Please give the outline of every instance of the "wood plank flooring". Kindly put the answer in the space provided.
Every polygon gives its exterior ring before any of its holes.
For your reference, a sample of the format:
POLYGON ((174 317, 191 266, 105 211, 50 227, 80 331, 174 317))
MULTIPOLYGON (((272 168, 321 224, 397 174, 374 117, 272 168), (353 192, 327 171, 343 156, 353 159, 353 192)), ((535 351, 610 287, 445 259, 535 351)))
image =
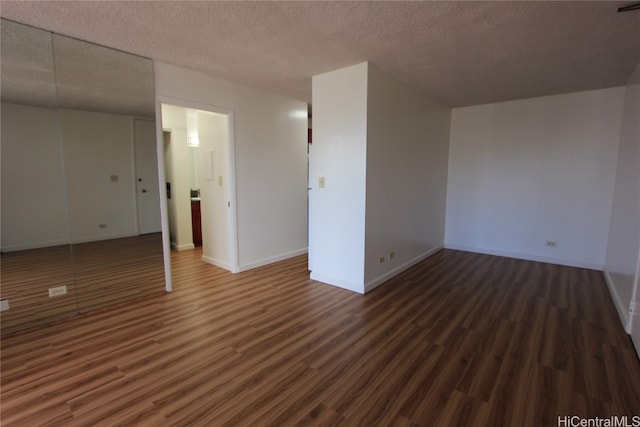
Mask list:
POLYGON ((1 426, 65 425, 226 426, 557 426, 557 416, 607 417, 613 415, 640 415, 640 363, 620 323, 600 272, 449 250, 442 251, 364 296, 309 280, 305 256, 235 275, 201 262, 199 250, 173 254, 174 293, 148 297, 1 339, 1 426))
POLYGON ((1 254, 1 278, 0 297, 9 300, 10 310, 0 313, 0 328, 2 335, 56 320, 73 316, 151 294, 163 294, 165 287, 161 232, 145 235, 68 245, 5 253, 1 254), (47 289, 67 285, 67 294, 50 298, 47 289))

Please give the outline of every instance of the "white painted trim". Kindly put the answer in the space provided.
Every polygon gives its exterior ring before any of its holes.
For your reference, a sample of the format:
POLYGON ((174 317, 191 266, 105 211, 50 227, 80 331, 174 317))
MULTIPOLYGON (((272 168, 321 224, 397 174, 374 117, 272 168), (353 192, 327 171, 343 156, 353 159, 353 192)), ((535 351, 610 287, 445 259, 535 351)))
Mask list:
POLYGON ((228 263, 206 256, 203 255, 201 258, 204 262, 234 273, 233 269, 232 271, 232 266, 228 263))
POLYGON ((383 284, 395 276, 405 271, 424 260, 443 249, 443 245, 439 245, 423 253, 399 266, 372 280, 368 281, 364 286, 365 293, 370 291, 383 284))
POLYGON ((228 217, 229 223, 230 236, 229 249, 230 249, 231 263, 229 271, 236 273, 240 272, 239 261, 238 234, 238 221, 236 203, 237 199, 236 186, 235 149, 235 119, 233 110, 228 110, 227 117, 227 129, 228 145, 227 149, 228 159, 227 157, 229 175, 227 181, 227 192, 229 196, 230 210, 228 217))
POLYGON ((459 245, 445 244, 444 248, 455 250, 499 256, 553 264, 581 268, 590 269, 599 271, 603 270, 603 264, 594 264, 562 259, 538 256, 513 252, 474 247, 459 245))
POLYGON ((5 247, 2 248, 2 252, 9 252, 34 249, 45 248, 55 246, 70 245, 101 241, 140 236, 137 232, 133 233, 126 233, 110 235, 101 235, 84 237, 80 239, 73 239, 72 241, 66 240, 56 240, 44 242, 40 242, 35 244, 22 245, 5 247))
POLYGON ((9 252, 25 250, 36 249, 50 247, 54 246, 71 245, 70 241, 67 239, 62 239, 58 240, 54 240, 25 245, 5 246, 2 247, 2 252, 9 252))
POLYGON ((71 244, 78 244, 98 241, 102 241, 123 238, 140 236, 137 232, 135 233, 126 233, 111 235, 102 235, 85 237, 80 239, 72 239, 71 244))
POLYGON ((176 245, 173 241, 171 244, 171 248, 177 251, 189 250, 193 250, 195 247, 196 246, 192 243, 180 245, 176 245))
POLYGON ((362 294, 364 294, 364 289, 363 285, 350 282, 324 275, 313 272, 311 272, 310 278, 321 283, 337 287, 362 294))
POLYGON ((629 330, 630 326, 629 307, 625 305, 618 293, 616 292, 615 287, 614 281, 609 272, 604 270, 604 275, 608 288, 617 311, 623 326, 626 332, 630 334, 629 330))
MULTIPOLYGON (((162 171, 163 179, 162 183, 164 186, 164 142, 162 136, 162 113, 161 104, 168 104, 221 114, 227 116, 228 130, 228 154, 229 178, 227 181, 230 207, 230 212, 229 219, 231 266, 229 270, 233 273, 244 271, 239 265, 238 232, 238 224, 236 204, 237 199, 236 194, 235 142, 234 110, 223 107, 208 104, 204 104, 174 97, 157 95, 156 100, 157 104, 156 109, 156 121, 159 125, 160 130, 158 138, 158 149, 162 154, 162 171)), ((168 209, 166 205, 166 198, 160 198, 165 201, 167 235, 169 234, 168 217, 168 209)), ((161 188, 161 196, 166 190, 161 188)))
MULTIPOLYGON (((161 226, 162 234, 164 270, 165 274, 165 288, 166 292, 172 292, 171 256, 170 229, 169 224, 168 204, 166 194, 166 178, 164 148, 164 137, 163 133, 161 100, 156 96, 155 116, 156 130, 157 153, 158 169, 158 181, 160 200, 161 226)), ((154 86, 157 87, 157 81, 154 81, 154 86)), ((154 75, 156 74, 154 67, 154 75)))
POLYGON ((289 252, 270 257, 260 260, 240 265, 238 271, 239 272, 246 271, 255 268, 270 264, 308 253, 308 248, 307 247, 289 252))
POLYGON ((140 120, 132 117, 130 124, 131 124, 131 151, 130 156, 132 160, 131 169, 131 175, 133 179, 132 193, 133 209, 133 218, 135 218, 135 231, 138 235, 140 232, 138 209, 137 176, 137 168, 135 151, 136 149, 136 134, 135 130, 136 126, 136 120, 140 120))

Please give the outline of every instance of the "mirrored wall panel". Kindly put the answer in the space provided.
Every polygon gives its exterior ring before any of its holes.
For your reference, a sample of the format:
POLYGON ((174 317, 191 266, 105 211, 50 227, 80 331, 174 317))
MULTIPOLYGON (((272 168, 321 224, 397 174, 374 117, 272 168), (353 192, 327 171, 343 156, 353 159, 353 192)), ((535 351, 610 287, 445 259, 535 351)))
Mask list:
POLYGON ((160 208, 154 114, 153 62, 144 58, 54 34, 53 39, 62 146, 64 150, 64 158, 71 240, 79 311, 83 312, 164 290, 160 208))
POLYGON ((156 143, 152 61, 141 57, 2 20, 2 261, 2 298, 9 309, 1 312, 3 334, 69 315, 86 312, 125 301, 164 291, 165 282, 163 262, 156 143), (46 64, 49 70, 48 86, 42 82, 46 64))
POLYGON ((1 23, 1 181, 1 214, 0 297, 4 301, 0 320, 3 333, 74 315, 77 311, 70 242, 70 232, 62 145, 60 139, 60 118, 57 104, 52 43, 52 35, 48 32, 4 20, 1 23), (61 293, 54 298, 49 296, 49 291, 61 293))

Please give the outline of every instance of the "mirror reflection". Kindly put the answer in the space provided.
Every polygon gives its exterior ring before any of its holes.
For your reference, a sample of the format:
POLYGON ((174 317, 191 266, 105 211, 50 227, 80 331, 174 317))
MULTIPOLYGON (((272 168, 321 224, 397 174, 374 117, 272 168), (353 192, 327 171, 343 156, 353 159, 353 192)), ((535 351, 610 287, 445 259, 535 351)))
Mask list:
POLYGON ((9 310, 2 312, 2 334, 61 317, 93 310, 126 300, 164 291, 164 279, 159 198, 152 62, 147 59, 2 20, 2 299, 8 300, 9 310), (49 87, 41 81, 46 63, 49 67, 49 87), (51 316, 47 310, 62 310, 51 316), (61 261, 65 248, 67 260, 61 261))
POLYGON ((52 35, 48 32, 3 20, 1 24, 1 190, 1 278, 0 295, 9 309, 0 313, 3 333, 76 314, 75 287, 72 266, 62 146, 60 140, 60 122, 57 107, 52 40, 52 35), (67 295, 49 298, 49 288, 66 289, 67 295))

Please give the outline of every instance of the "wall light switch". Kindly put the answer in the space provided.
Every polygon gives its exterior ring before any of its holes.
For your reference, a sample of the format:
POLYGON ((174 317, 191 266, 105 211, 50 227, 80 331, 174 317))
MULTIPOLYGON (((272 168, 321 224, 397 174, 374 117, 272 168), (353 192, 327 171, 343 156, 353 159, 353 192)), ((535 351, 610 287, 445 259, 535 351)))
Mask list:
POLYGON ((324 188, 325 186, 325 177, 319 177, 319 186, 320 188, 324 188))
POLYGON ((113 182, 117 182, 119 178, 118 179, 118 175, 111 175, 110 177, 110 181, 113 182))
POLYGON ((9 300, 5 299, 1 299, 3 300, 0 300, 0 311, 4 311, 9 310, 9 300))
POLYGON ((218 176, 218 185, 221 186, 223 185, 223 178, 222 176, 218 176))

